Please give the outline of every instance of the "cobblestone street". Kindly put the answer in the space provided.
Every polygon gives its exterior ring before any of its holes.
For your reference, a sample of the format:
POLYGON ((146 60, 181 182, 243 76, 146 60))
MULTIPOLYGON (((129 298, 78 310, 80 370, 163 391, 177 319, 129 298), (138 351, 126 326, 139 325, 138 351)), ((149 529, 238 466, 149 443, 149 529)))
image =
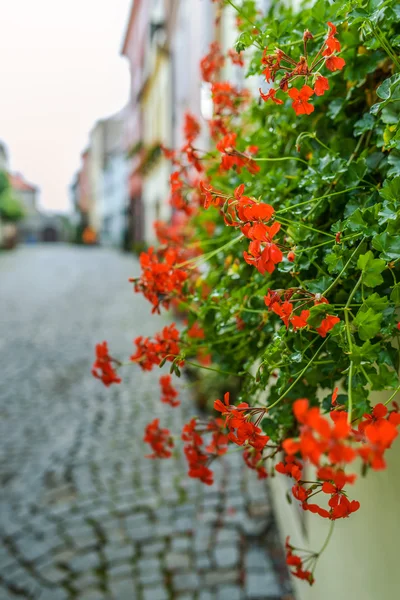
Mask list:
POLYGON ((127 278, 139 274, 137 259, 105 249, 50 245, 26 247, 0 255, 0 446, 1 497, 0 502, 0 600, 23 597, 44 600, 80 599, 85 600, 278 600, 291 598, 264 482, 258 481, 254 473, 243 467, 241 453, 231 453, 213 467, 216 482, 211 488, 187 477, 184 457, 161 462, 145 459, 148 449, 142 441, 144 426, 156 416, 175 432, 196 410, 189 398, 190 389, 181 381, 181 407, 173 409, 160 403, 159 373, 143 373, 135 364, 122 370, 123 384, 106 389, 90 374, 95 344, 106 339, 113 355, 124 358, 132 354, 134 337, 156 333, 167 321, 167 316, 151 317, 151 307, 143 298, 133 294, 127 278))

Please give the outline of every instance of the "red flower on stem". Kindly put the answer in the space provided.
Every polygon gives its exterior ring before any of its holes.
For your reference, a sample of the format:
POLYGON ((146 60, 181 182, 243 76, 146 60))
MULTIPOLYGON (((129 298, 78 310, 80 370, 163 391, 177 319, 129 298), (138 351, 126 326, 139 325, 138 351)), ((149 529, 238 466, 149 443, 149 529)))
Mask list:
POLYGON ((303 85, 303 87, 299 90, 296 88, 292 88, 287 92, 293 101, 292 106, 296 113, 296 115, 307 114, 307 115, 311 114, 314 110, 314 106, 308 102, 309 98, 314 94, 314 90, 307 85, 303 85))
POLYGON ((92 368, 92 375, 96 378, 101 380, 106 387, 109 387, 112 383, 120 384, 121 379, 113 367, 112 362, 117 363, 117 361, 109 355, 107 342, 105 341, 96 345, 96 359, 92 368))
POLYGON ((336 324, 340 322, 340 318, 335 316, 329 315, 322 320, 322 321, 320 325, 316 330, 319 334, 321 337, 325 338, 327 334, 336 324))
POLYGON ((174 446, 173 440, 168 429, 163 429, 159 427, 159 419, 155 419, 145 427, 144 442, 149 443, 153 451, 153 454, 145 456, 152 459, 159 458, 169 458, 172 454, 171 450, 174 446))
POLYGON ((329 70, 333 72, 340 70, 342 70, 345 65, 346 64, 344 59, 340 57, 336 56, 331 56, 326 59, 325 64, 325 65, 328 69, 329 70))
POLYGON ((322 96, 325 92, 325 91, 329 90, 329 83, 327 78, 321 75, 318 75, 314 85, 314 91, 317 96, 322 96))
POLYGON ((178 392, 172 385, 172 379, 171 375, 165 375, 160 377, 161 395, 161 402, 169 405, 173 407, 180 406, 180 401, 176 400, 178 396, 178 392))
POLYGON ((276 98, 276 90, 272 88, 265 94, 262 91, 260 87, 259 90, 261 99, 266 102, 269 100, 281 106, 284 102, 278 98, 276 98))

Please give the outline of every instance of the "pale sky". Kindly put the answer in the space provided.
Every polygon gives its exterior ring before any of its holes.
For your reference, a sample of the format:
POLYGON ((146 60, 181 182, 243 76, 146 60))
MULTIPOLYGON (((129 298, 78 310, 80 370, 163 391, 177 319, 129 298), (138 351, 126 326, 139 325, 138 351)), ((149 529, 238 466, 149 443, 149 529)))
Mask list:
POLYGON ((80 155, 88 140, 88 134, 96 120, 118 111, 127 103, 129 86, 129 71, 126 59, 119 55, 132 0, 0 0, 0 138, 8 147, 11 170, 20 172, 31 182, 41 187, 40 204, 45 209, 66 211, 70 206, 68 187, 79 165, 80 155))

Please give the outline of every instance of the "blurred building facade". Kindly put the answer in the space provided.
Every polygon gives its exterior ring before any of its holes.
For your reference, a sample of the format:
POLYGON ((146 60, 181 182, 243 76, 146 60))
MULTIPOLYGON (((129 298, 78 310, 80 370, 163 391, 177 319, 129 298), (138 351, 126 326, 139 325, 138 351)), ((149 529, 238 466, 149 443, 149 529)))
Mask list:
MULTIPOLYGON (((123 245, 128 249, 138 249, 144 244, 152 244, 155 240, 153 224, 157 219, 168 220, 171 216, 169 181, 171 166, 163 155, 162 147, 177 148, 183 146, 183 126, 185 113, 189 111, 201 121, 202 133, 197 142, 199 148, 207 150, 209 143, 207 120, 213 118, 210 86, 202 81, 200 73, 200 60, 208 51, 212 40, 218 40, 224 52, 233 46, 237 37, 235 9, 228 6, 222 11, 217 3, 206 0, 132 0, 129 16, 121 50, 129 65, 130 77, 130 94, 127 106, 116 116, 97 122, 91 132, 89 146, 83 155, 81 169, 70 189, 80 228, 90 227, 96 234, 98 241, 105 244, 123 245)), ((242 69, 227 61, 220 76, 240 86, 245 84, 242 69)), ((257 0, 258 9, 265 11, 268 7, 269 0, 257 0)), ((256 92, 261 82, 253 81, 256 92)))
POLYGON ((125 110, 109 118, 100 120, 93 126, 89 136, 89 144, 81 156, 81 165, 79 170, 75 175, 70 186, 70 192, 71 200, 74 211, 74 222, 77 232, 77 237, 81 238, 85 231, 91 230, 93 237, 91 241, 96 241, 105 245, 122 246, 128 225, 128 204, 129 200, 128 185, 128 164, 123 142, 125 122, 125 110))

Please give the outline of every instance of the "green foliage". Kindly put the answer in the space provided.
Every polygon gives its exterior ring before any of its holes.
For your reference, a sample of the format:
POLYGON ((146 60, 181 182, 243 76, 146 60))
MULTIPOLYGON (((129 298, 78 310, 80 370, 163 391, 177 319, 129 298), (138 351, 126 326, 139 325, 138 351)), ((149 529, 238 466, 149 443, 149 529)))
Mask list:
POLYGON ((252 48, 248 76, 260 76, 263 69, 261 59, 263 48, 280 48, 298 60, 303 51, 302 34, 307 28, 315 37, 310 41, 309 52, 317 51, 326 33, 328 20, 336 23, 346 65, 344 71, 329 74, 329 90, 322 96, 312 98, 316 110, 310 115, 296 116, 288 99, 283 106, 256 101, 230 122, 230 130, 237 132, 237 148, 257 145, 260 170, 255 176, 246 170, 220 173, 214 165, 209 168, 208 177, 215 188, 233 196, 234 189, 244 182, 246 195, 270 204, 275 208, 275 217, 281 224, 280 243, 295 250, 295 263, 283 260, 272 274, 262 275, 243 261, 243 251, 248 249, 248 241, 224 224, 218 210, 211 207, 194 218, 195 235, 203 249, 207 266, 199 279, 198 290, 189 302, 189 326, 196 320, 205 331, 205 342, 191 342, 192 353, 208 344, 214 361, 222 371, 239 373, 241 382, 234 399, 254 403, 265 396, 269 405, 276 404, 264 422, 272 439, 279 439, 281 429, 292 426, 292 400, 304 396, 316 405, 318 389, 333 389, 340 381, 352 394, 354 416, 358 416, 369 408, 369 390, 394 389, 398 386, 399 355, 391 343, 397 332, 396 310, 400 304, 399 270, 400 256, 400 68, 395 50, 399 45, 400 33, 398 7, 394 0, 333 2, 320 0, 298 11, 275 0, 265 16, 256 11, 255 2, 235 0, 240 20, 236 51, 252 48), (329 303, 311 306, 308 327, 298 332, 284 326, 279 316, 266 309, 263 299, 268 290, 283 290, 297 288, 325 296, 329 303), (327 315, 338 315, 341 320, 324 340, 314 331, 327 315), (212 222, 215 228, 212 238, 207 233, 206 224, 212 222), (350 364, 354 376, 349 379, 350 364))
POLYGON ((24 210, 22 205, 14 195, 7 176, 5 172, 0 171, 0 218, 7 222, 16 222, 20 220, 24 217, 24 210))

